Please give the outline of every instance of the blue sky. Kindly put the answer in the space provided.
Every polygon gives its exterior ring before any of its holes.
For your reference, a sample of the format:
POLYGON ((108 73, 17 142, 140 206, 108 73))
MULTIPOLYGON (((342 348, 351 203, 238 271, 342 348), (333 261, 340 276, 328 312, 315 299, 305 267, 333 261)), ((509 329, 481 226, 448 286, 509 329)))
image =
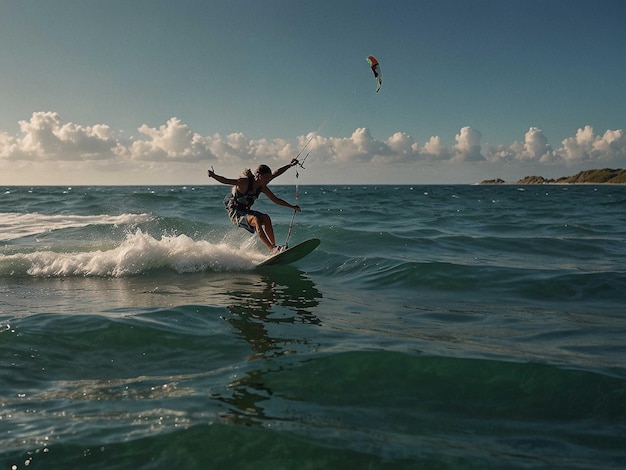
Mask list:
POLYGON ((112 0, 3 0, 0 5, 0 184, 210 184, 205 171, 212 164, 218 173, 235 177, 244 168, 267 162, 272 168, 290 160, 309 139, 307 169, 301 173, 302 183, 469 183, 499 177, 512 181, 532 173, 555 177, 597 167, 626 167, 626 58, 624 54, 626 1, 600 0, 592 3, 575 0, 414 0, 390 1, 318 0, 208 1, 112 0), (371 53, 380 60, 384 76, 383 89, 376 95, 374 79, 364 58, 371 53))

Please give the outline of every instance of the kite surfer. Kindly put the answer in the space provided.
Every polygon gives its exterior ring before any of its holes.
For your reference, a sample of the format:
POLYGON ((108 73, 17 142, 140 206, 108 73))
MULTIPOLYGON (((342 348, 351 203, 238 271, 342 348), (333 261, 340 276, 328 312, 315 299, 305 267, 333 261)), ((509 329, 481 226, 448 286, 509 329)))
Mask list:
POLYGON ((273 172, 268 166, 263 164, 258 167, 254 173, 248 168, 239 178, 233 179, 217 175, 212 168, 208 170, 208 176, 223 184, 233 185, 231 192, 225 197, 224 202, 230 219, 234 224, 247 230, 251 233, 256 232, 260 239, 273 255, 285 248, 275 245, 275 238, 272 223, 269 215, 250 208, 262 192, 275 204, 290 208, 297 212, 302 211, 298 205, 293 205, 275 195, 267 186, 273 179, 281 175, 290 168, 298 164, 298 159, 293 159, 290 163, 273 172))

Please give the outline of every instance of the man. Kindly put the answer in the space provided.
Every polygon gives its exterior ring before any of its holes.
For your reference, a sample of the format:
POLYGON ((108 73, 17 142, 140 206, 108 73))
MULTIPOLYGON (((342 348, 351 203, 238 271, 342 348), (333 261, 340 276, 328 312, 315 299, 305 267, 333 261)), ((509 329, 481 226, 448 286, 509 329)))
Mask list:
POLYGON ((271 180, 282 174, 289 168, 298 164, 298 159, 293 159, 289 164, 280 168, 273 173, 267 165, 259 165, 254 175, 250 169, 246 169, 240 178, 232 179, 217 175, 212 169, 208 170, 208 176, 223 184, 233 185, 231 192, 224 200, 229 217, 234 224, 247 230, 251 233, 256 232, 261 240, 270 251, 272 255, 282 251, 284 247, 276 246, 272 223, 269 215, 250 209, 261 193, 265 194, 270 200, 278 205, 291 208, 296 211, 301 211, 299 206, 291 204, 276 196, 267 186, 271 180))

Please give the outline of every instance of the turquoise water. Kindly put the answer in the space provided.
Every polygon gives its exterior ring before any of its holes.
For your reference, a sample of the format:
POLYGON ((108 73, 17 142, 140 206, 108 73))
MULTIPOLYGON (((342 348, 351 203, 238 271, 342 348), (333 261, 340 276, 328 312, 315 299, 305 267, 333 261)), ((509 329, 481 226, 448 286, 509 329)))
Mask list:
MULTIPOLYGON (((625 468, 626 464, 626 187, 620 186, 300 186, 298 202, 301 206, 290 243, 317 236, 323 242, 313 254, 291 266, 254 269, 266 251, 249 233, 231 226, 222 205, 225 187, 2 187, 0 202, 0 469, 323 468, 625 468)), ((292 213, 261 198, 256 205, 273 216, 279 241, 285 239, 292 213)), ((276 194, 293 202, 294 187, 275 186, 276 194)))

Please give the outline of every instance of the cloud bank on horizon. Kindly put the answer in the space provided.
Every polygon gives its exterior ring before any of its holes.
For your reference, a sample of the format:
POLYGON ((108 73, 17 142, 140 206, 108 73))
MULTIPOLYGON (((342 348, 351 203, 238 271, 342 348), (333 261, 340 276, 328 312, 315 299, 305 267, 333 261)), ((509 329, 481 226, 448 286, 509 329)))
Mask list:
POLYGON ((154 183, 164 182, 156 176, 175 166, 177 178, 195 184, 208 166, 213 165, 231 170, 261 163, 277 164, 291 160, 308 141, 306 150, 330 167, 356 163, 367 163, 386 166, 388 175, 397 166, 398 177, 396 182, 405 182, 407 167, 418 163, 446 162, 451 165, 480 163, 487 165, 532 163, 546 168, 557 165, 571 167, 626 166, 626 134, 620 129, 597 132, 590 126, 585 126, 553 148, 540 128, 532 127, 525 132, 523 141, 497 145, 485 144, 480 131, 469 126, 460 129, 453 145, 444 145, 441 136, 433 136, 421 145, 405 132, 397 132, 384 140, 375 139, 368 128, 356 128, 349 137, 333 137, 312 133, 292 138, 252 139, 241 133, 200 135, 175 116, 159 127, 139 126, 138 135, 129 137, 105 124, 86 125, 64 121, 57 112, 34 112, 30 119, 19 121, 20 133, 15 136, 0 132, 0 168, 5 176, 16 170, 27 170, 44 177, 64 168, 87 172, 105 171, 111 176, 118 175, 125 184, 133 184, 127 178, 133 174, 154 175, 154 183))

